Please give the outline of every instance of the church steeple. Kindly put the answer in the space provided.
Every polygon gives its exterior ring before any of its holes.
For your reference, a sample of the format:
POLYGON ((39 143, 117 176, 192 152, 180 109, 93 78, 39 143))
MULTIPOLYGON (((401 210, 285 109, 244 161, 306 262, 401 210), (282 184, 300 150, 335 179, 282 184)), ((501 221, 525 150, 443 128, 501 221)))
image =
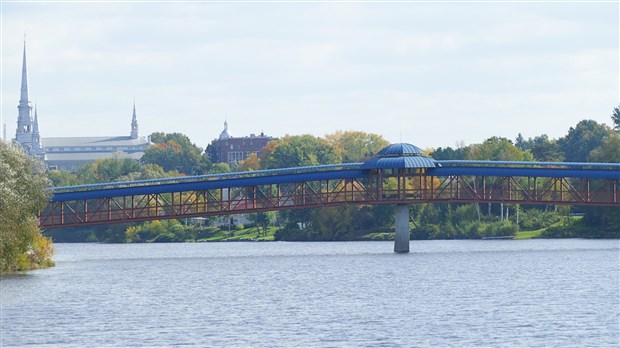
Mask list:
POLYGON ((131 139, 137 139, 139 135, 138 134, 138 126, 136 113, 135 100, 134 102, 133 109, 133 113, 131 125, 131 139))
POLYGON ((24 38, 23 56, 22 69, 21 91, 20 98, 20 105, 22 102, 29 103, 28 94, 28 82, 27 78, 26 49, 26 43, 24 38))
POLYGON ((31 148, 33 152, 38 153, 36 152, 41 152, 42 148, 42 146, 40 140, 40 136, 38 122, 38 114, 36 105, 35 103, 34 114, 33 130, 32 137, 32 144, 31 148))
POLYGON ((35 103, 34 113, 33 130, 33 135, 39 135, 38 118, 38 116, 37 107, 35 103))
POLYGON ((27 64, 26 63, 26 43, 24 39, 24 41, 22 75, 20 99, 18 106, 18 115, 16 135, 15 140, 22 145, 23 148, 27 151, 29 150, 32 144, 33 123, 32 116, 32 108, 28 96, 27 64))

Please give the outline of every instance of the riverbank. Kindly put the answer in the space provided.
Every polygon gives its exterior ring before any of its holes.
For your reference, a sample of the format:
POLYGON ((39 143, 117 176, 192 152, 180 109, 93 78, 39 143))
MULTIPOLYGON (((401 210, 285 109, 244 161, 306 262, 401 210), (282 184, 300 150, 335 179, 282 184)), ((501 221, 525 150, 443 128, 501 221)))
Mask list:
MULTIPOLYGON (((55 242, 145 243, 178 242, 223 242, 291 240, 301 241, 306 240, 328 240, 326 239, 307 239, 314 237, 303 231, 293 231, 283 234, 279 227, 271 226, 264 231, 255 227, 244 227, 240 225, 233 225, 229 228, 224 228, 189 225, 183 225, 174 219, 165 221, 156 221, 134 226, 122 225, 112 225, 97 227, 76 228, 61 230, 51 230, 47 235, 53 238, 55 242)), ((581 216, 562 217, 542 228, 517 231, 514 225, 509 229, 494 231, 478 230, 478 228, 488 228, 491 224, 480 224, 476 226, 470 226, 471 233, 467 235, 454 233, 446 234, 424 234, 416 233, 415 227, 411 225, 412 239, 417 240, 448 239, 481 239, 485 237, 499 237, 510 236, 519 240, 535 238, 618 238, 618 236, 600 231, 591 226, 586 226, 581 216)), ((360 241, 389 241, 394 240, 394 233, 385 229, 378 231, 370 231, 362 233, 353 233, 353 238, 341 240, 360 241)), ((443 226, 432 226, 439 230, 443 226)))
MULTIPOLYGON (((199 242, 222 242, 245 241, 275 241, 275 235, 278 229, 277 227, 272 226, 267 229, 266 235, 262 233, 257 233, 256 228, 248 228, 244 229, 227 231, 228 230, 220 230, 214 231, 212 235, 207 238, 202 238, 196 241, 199 242)), ((561 221, 548 227, 530 231, 521 231, 517 232, 513 239, 521 240, 541 237, 548 229, 560 227, 563 225, 561 221)), ((394 232, 371 232, 363 235, 359 240, 364 241, 390 241, 394 240, 394 232)))
POLYGON ((528 231, 521 231, 517 232, 514 239, 523 239, 538 238, 548 233, 550 230, 564 227, 573 226, 577 224, 582 220, 583 216, 572 216, 567 218, 569 219, 564 218, 546 227, 534 230, 528 231))

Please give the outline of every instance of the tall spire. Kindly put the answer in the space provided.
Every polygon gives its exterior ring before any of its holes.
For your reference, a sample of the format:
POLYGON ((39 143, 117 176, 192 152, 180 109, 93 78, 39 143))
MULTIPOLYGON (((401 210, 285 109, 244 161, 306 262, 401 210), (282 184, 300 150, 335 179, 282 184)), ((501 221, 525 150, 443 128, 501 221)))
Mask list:
POLYGON ((135 101, 134 99, 133 109, 133 113, 131 125, 131 136, 130 134, 131 139, 137 139, 138 137, 138 126, 136 112, 135 101))
POLYGON ((16 134, 15 140, 21 144, 26 151, 30 151, 33 139, 32 134, 33 130, 32 109, 28 96, 27 70, 26 57, 26 43, 24 37, 23 62, 22 71, 21 92, 18 107, 18 116, 16 134))
POLYGON ((34 111, 34 115, 33 130, 33 134, 39 134, 38 120, 38 116, 37 107, 35 103, 34 111))
POLYGON ((35 153, 39 152, 42 150, 42 146, 40 142, 40 136, 38 122, 38 114, 36 105, 35 103, 34 114, 33 130, 32 135, 32 151, 35 153))
POLYGON ((25 34, 24 36, 23 58, 22 69, 21 91, 20 100, 20 105, 22 102, 29 103, 28 94, 27 68, 26 59, 26 47, 25 34))

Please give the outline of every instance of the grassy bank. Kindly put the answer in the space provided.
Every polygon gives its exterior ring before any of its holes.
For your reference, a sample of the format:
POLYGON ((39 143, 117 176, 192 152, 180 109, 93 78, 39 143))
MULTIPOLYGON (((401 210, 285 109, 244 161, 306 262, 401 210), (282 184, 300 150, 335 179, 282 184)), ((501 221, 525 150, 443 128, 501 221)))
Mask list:
POLYGON ((554 228, 559 228, 573 225, 582 220, 582 216, 570 216, 567 224, 566 218, 562 218, 561 220, 546 227, 540 229, 529 231, 521 231, 517 232, 514 239, 523 239, 538 238, 548 230, 554 228))
POLYGON ((255 227, 236 230, 223 230, 219 229, 213 232, 206 237, 198 240, 200 242, 229 241, 273 241, 275 232, 276 232, 277 228, 273 226, 267 228, 265 235, 261 229, 260 233, 255 227))

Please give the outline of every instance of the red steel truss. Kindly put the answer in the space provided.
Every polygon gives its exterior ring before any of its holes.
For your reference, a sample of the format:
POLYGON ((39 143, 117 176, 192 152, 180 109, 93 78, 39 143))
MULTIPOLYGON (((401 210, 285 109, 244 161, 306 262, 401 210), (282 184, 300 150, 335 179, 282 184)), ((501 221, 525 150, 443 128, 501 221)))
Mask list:
POLYGON ((351 179, 338 179, 222 188, 207 190, 196 190, 124 196, 105 198, 50 202, 39 214, 40 226, 45 229, 64 227, 194 217, 200 217, 293 209, 310 208, 350 204, 360 205, 389 204, 455 203, 559 204, 563 205, 606 206, 620 207, 618 179, 598 179, 576 178, 463 176, 459 175, 442 177, 427 175, 424 169, 413 170, 402 169, 389 171, 371 171, 369 176, 351 179))

